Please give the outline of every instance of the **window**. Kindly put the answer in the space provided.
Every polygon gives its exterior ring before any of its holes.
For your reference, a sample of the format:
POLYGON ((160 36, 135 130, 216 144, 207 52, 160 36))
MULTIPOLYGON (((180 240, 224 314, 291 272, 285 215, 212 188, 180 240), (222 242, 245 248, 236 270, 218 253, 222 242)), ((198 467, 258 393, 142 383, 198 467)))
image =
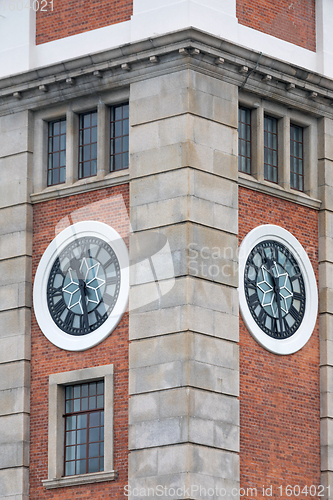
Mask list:
POLYGON ((110 108, 110 171, 115 171, 128 168, 129 162, 129 103, 125 103, 110 108))
POLYGON ((49 408, 48 431, 48 479, 42 481, 46 489, 112 480, 116 478, 116 473, 113 469, 113 405, 114 365, 108 365, 49 375, 49 408))
POLYGON ((99 472, 104 470, 104 380, 87 383, 67 386, 65 389, 65 449, 64 476, 94 472, 99 472))
POLYGON ((268 116, 264 116, 264 179, 272 182, 277 183, 278 181, 278 146, 277 125, 278 119, 268 116))
POLYGON ((80 179, 93 176, 97 174, 97 111, 87 113, 79 115, 79 169, 78 178, 80 179))
POLYGON ((66 179, 66 119, 64 118, 59 120, 53 121, 48 123, 48 168, 47 185, 49 186, 64 183, 66 179))
POLYGON ((251 173, 251 111, 248 109, 240 107, 239 110, 239 123, 238 128, 239 146, 238 161, 239 171, 249 174, 251 173))
POLYGON ((295 125, 291 124, 290 129, 290 187, 295 190, 304 191, 304 182, 303 159, 303 128, 295 125))

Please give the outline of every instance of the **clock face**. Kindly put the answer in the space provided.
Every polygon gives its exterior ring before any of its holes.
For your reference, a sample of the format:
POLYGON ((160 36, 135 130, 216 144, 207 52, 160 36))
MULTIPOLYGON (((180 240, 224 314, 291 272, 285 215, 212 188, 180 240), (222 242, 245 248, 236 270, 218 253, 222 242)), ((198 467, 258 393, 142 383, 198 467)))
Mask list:
POLYGON ((95 237, 87 236, 76 239, 66 246, 55 260, 49 275, 47 287, 47 301, 50 314, 56 325, 63 331, 71 335, 85 335, 94 331, 106 321, 115 306, 119 294, 121 279, 119 262, 113 249, 107 242, 95 237))
POLYGON ((264 240, 253 248, 247 259, 244 274, 244 286, 247 303, 253 318, 261 330, 274 339, 283 339, 291 337, 298 329, 304 317, 306 300, 304 281, 300 268, 291 252, 282 243, 272 240, 264 240))
POLYGON ((263 225, 252 230, 244 239, 240 247, 239 270, 239 296, 241 313, 248 330, 258 343, 271 352, 284 355, 294 353, 303 347, 309 339, 313 331, 317 317, 318 303, 317 284, 311 263, 304 249, 292 234, 279 226, 271 225, 263 225))
POLYGON ((93 221, 75 223, 67 228, 54 238, 44 253, 36 271, 33 294, 35 315, 42 332, 55 346, 68 350, 84 350, 94 346, 106 338, 118 324, 127 306, 129 286, 129 268, 127 247, 118 233, 108 225, 93 221))

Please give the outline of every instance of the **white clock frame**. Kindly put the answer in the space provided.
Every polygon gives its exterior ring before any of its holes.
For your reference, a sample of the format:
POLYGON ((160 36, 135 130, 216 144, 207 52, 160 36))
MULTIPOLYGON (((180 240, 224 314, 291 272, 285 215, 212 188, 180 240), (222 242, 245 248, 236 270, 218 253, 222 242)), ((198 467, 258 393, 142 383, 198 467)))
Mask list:
POLYGON ((104 340, 116 327, 127 308, 129 291, 129 262, 128 251, 125 243, 116 230, 104 223, 96 221, 84 221, 73 224, 65 229, 55 237, 45 251, 39 263, 36 273, 33 290, 33 299, 35 315, 40 328, 48 340, 56 346, 62 349, 72 351, 83 351, 95 346, 104 340), (86 236, 97 237, 109 244, 116 254, 120 267, 120 288, 118 297, 115 306, 107 319, 99 328, 92 332, 85 335, 74 336, 63 332, 54 322, 49 311, 47 301, 47 285, 51 269, 57 256, 61 253, 64 248, 74 240, 86 236))
POLYGON ((246 235, 240 246, 239 253, 239 299, 241 315, 250 333, 259 344, 270 352, 281 355, 287 355, 295 353, 299 350, 307 343, 313 332, 317 318, 318 310, 318 295, 316 279, 310 260, 306 252, 298 240, 288 231, 280 226, 268 224, 256 227, 246 235), (247 303, 246 298, 244 284, 244 275, 246 262, 249 254, 255 246, 266 240, 273 240, 283 244, 291 253, 299 265, 304 281, 306 301, 303 319, 297 331, 290 337, 286 339, 275 339, 269 336, 261 329, 252 316, 247 303))

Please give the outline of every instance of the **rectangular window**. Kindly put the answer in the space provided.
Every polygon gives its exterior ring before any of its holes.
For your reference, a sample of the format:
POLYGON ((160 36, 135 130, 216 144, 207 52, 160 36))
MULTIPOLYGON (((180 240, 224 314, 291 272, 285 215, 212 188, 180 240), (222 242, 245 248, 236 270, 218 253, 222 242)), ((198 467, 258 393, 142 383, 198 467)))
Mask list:
POLYGON ((47 185, 50 186, 66 182, 66 118, 54 121, 48 123, 48 170, 47 185))
POLYGON ((81 114, 79 118, 79 171, 78 175, 79 179, 97 175, 97 111, 93 111, 85 114, 81 114))
POLYGON ((244 108, 239 108, 239 114, 238 135, 239 139, 238 144, 239 148, 238 153, 238 165, 239 171, 244 173, 251 174, 251 110, 244 108))
POLYGON ((278 181, 278 137, 277 133, 278 121, 277 119, 269 116, 265 116, 264 119, 264 179, 272 182, 277 183, 278 181))
POLYGON ((125 103, 110 108, 110 171, 115 171, 128 168, 129 164, 129 103, 125 103))
POLYGON ((64 455, 65 459, 64 475, 67 476, 104 471, 104 380, 69 386, 65 387, 65 451, 64 455))
POLYGON ((304 181, 303 158, 303 128, 292 124, 290 126, 290 187, 295 190, 304 191, 304 181))

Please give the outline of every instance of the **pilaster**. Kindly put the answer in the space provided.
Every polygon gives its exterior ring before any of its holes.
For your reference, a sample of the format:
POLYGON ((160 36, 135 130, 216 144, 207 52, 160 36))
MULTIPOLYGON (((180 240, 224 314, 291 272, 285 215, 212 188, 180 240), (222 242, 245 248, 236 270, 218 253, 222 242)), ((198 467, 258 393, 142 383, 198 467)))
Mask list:
POLYGON ((238 333, 237 256, 238 238, 237 173, 237 127, 238 107, 236 87, 191 70, 187 69, 131 84, 130 178, 132 237, 130 248, 131 267, 130 320, 130 350, 129 487, 157 488, 159 484, 167 488, 184 488, 179 498, 199 498, 197 487, 230 489, 239 485, 238 333))
POLYGON ((326 498, 333 498, 333 386, 332 382, 333 368, 333 286, 332 277, 333 255, 332 249, 333 235, 333 204, 332 200, 333 180, 333 121, 327 118, 323 118, 319 120, 318 133, 318 152, 319 156, 318 171, 319 197, 322 201, 322 208, 319 213, 319 282, 320 342, 320 376, 321 398, 321 460, 322 484, 330 487, 331 495, 326 498))
POLYGON ((2 222, 0 230, 1 241, 0 264, 0 340, 1 344, 0 367, 0 499, 28 500, 29 432, 30 370, 31 283, 32 227, 32 211, 29 198, 32 186, 31 174, 32 168, 32 117, 28 111, 0 117, 0 218, 2 222))

